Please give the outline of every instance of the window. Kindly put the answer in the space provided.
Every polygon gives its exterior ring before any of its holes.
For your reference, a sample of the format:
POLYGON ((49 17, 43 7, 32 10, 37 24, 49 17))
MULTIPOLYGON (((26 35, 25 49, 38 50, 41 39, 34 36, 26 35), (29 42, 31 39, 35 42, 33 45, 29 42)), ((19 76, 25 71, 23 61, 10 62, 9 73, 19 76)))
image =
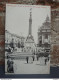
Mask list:
POLYGON ((46 33, 45 35, 45 39, 48 39, 48 35, 46 33))

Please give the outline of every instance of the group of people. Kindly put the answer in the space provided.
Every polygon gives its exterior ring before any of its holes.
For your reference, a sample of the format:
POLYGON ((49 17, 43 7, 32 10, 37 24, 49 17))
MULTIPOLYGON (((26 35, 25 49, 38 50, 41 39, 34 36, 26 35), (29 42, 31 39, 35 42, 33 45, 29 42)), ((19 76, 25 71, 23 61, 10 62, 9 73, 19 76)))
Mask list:
MULTIPOLYGON (((26 59, 27 63, 29 63, 29 58, 31 57, 27 56, 26 59)), ((34 57, 33 55, 31 58, 31 62, 33 62, 35 58, 34 57)))
MULTIPOLYGON (((43 61, 45 65, 46 65, 49 60, 49 57, 37 57, 36 55, 36 60, 38 61, 39 60, 40 62, 40 58, 42 62, 43 61)), ((31 63, 32 61, 32 64, 35 59, 35 57, 34 56, 30 57, 28 56, 27 55, 26 60, 28 64, 31 57, 31 63)))
POLYGON ((42 56, 44 57, 39 57, 39 59, 40 63, 41 63, 46 65, 49 60, 49 57, 46 57, 42 56))
POLYGON ((8 59, 7 64, 7 71, 10 73, 14 73, 13 63, 15 63, 13 61, 8 59))

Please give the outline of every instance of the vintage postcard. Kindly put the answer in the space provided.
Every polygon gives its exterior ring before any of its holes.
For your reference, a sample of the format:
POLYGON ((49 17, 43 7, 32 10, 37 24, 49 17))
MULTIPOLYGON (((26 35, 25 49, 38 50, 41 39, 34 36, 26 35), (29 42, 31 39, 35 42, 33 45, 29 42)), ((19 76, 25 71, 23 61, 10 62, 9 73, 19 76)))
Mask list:
POLYGON ((5 73, 10 74, 49 74, 50 72, 50 52, 51 36, 51 11, 50 6, 44 6, 32 5, 28 5, 12 4, 6 4, 6 16, 5 31, 5 73))
MULTIPOLYGON (((55 35, 54 37, 55 33, 57 37, 58 35, 59 35, 57 31, 57 34, 54 28, 55 26, 53 25, 58 24, 58 21, 57 19, 56 21, 57 23, 54 24, 55 19, 56 15, 56 13, 59 13, 58 11, 59 11, 58 7, 59 9, 59 1, 57 0, 5 0, 7 1, 3 0, 4 1, 1 0, 0 3, 0 49, 1 47, 0 54, 0 64, 4 64, 4 48, 5 44, 4 46, 5 38, 4 40, 5 33, 4 35, 5 21, 5 11, 6 3, 20 4, 25 4, 38 5, 43 5, 47 6, 47 5, 51 6, 51 11, 52 23, 51 21, 52 25, 51 30, 52 28, 51 37, 51 42, 52 40, 51 47, 51 52, 52 50, 51 55, 51 63, 49 63, 53 66, 58 66, 59 64, 59 58, 58 60, 59 56, 59 55, 57 51, 56 50, 57 53, 55 57, 55 50, 54 46, 57 46, 58 48, 59 43, 58 42, 58 36, 56 40, 55 42, 55 35), (57 60, 57 64, 56 62, 57 60), (54 15, 53 16, 53 14, 54 14, 54 15)), ((58 18, 59 20, 59 17, 57 17, 58 18)), ((58 16, 58 15, 57 14, 57 16, 58 16)), ((56 29, 57 29, 57 28, 56 27, 56 29)))

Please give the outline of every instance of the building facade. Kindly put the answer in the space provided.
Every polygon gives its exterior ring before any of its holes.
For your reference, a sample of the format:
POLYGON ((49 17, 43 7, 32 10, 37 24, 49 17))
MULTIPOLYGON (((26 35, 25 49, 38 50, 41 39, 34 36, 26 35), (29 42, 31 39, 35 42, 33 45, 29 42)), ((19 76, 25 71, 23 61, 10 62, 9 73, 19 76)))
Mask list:
POLYGON ((45 21, 42 26, 38 29, 38 46, 41 47, 50 47, 51 41, 51 23, 48 16, 47 17, 45 21))
POLYGON ((12 43, 14 47, 19 47, 17 48, 24 47, 25 38, 23 36, 19 36, 15 34, 13 34, 6 30, 5 33, 5 47, 8 47, 8 45, 12 46, 12 43))

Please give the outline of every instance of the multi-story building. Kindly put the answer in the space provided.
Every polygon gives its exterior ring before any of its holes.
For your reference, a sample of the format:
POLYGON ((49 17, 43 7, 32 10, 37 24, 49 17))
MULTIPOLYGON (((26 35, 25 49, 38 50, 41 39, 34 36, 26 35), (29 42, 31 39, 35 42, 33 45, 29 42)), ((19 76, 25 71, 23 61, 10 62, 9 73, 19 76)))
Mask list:
POLYGON ((9 44, 11 46, 12 43, 14 46, 15 47, 19 47, 19 48, 24 46, 25 38, 23 36, 19 36, 15 34, 10 33, 9 31, 5 30, 5 46, 7 47, 9 44))
POLYGON ((38 46, 43 47, 50 47, 51 39, 51 23, 48 16, 47 17, 45 21, 42 26, 38 29, 38 46))

